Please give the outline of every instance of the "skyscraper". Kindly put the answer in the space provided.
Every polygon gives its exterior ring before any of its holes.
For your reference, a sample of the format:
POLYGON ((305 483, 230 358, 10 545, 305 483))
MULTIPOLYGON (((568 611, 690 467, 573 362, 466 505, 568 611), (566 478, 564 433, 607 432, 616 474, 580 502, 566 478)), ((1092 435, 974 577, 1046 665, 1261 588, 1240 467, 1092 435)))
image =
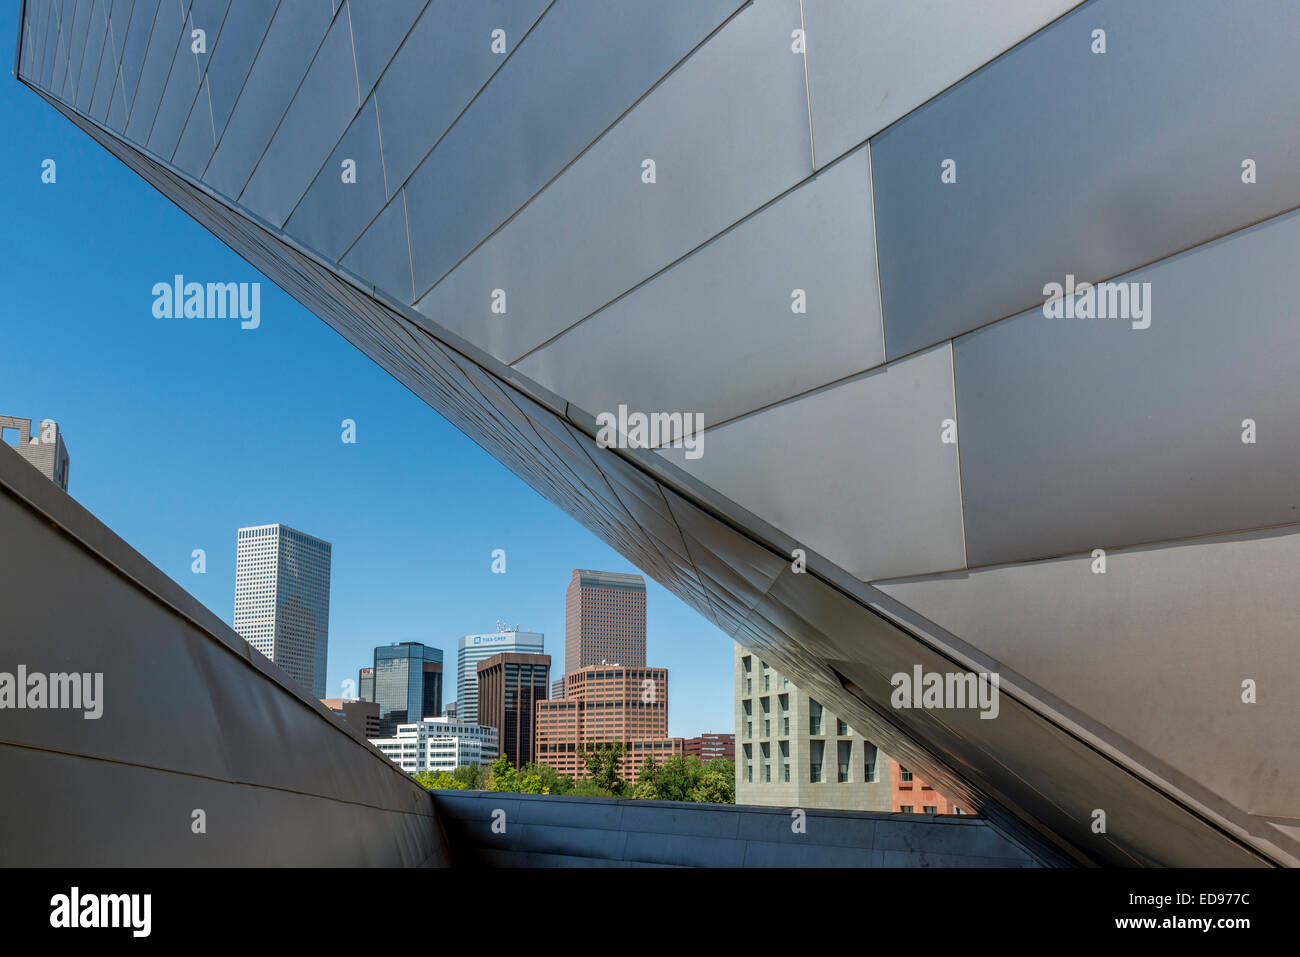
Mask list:
POLYGON ((501 653, 480 661, 477 667, 477 675, 479 724, 498 729, 501 753, 507 756, 515 767, 521 767, 534 759, 534 722, 537 701, 547 701, 547 681, 551 660, 549 655, 533 654, 501 653))
POLYGON ((544 652, 544 634, 521 631, 517 627, 511 630, 498 620, 496 633, 466 635, 458 640, 457 681, 457 716, 463 721, 483 723, 483 718, 478 713, 478 685, 477 666, 479 662, 499 653, 540 654, 544 652))
POLYGON ((374 672, 373 667, 359 669, 358 678, 358 696, 361 701, 374 702, 374 672))
POLYGON ((379 704, 382 733, 386 736, 395 735, 397 725, 419 722, 426 718, 437 718, 442 716, 443 651, 417 642, 404 642, 375 648, 373 670, 374 701, 379 704))
POLYGON ((254 648, 281 666, 317 699, 325 695, 332 544, 281 524, 239 528, 237 543, 236 589, 233 628, 254 648))
POLYGON ((32 436, 32 420, 9 416, 0 416, 0 433, 8 429, 18 430, 19 436, 15 448, 22 457, 63 490, 67 490, 70 458, 57 423, 50 420, 39 422, 36 435, 32 436))
POLYGON ((566 593, 565 674, 605 662, 621 664, 628 667, 644 667, 646 663, 646 589, 644 577, 637 575, 575 569, 566 593))

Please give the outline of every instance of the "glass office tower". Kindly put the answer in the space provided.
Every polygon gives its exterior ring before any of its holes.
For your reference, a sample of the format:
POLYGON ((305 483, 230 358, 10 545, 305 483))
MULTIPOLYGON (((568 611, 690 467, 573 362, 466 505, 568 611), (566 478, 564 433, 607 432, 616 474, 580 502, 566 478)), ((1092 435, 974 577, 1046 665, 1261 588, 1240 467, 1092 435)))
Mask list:
POLYGON ((442 651, 416 642, 404 642, 375 648, 373 669, 374 701, 380 705, 381 733, 385 736, 395 735, 397 725, 418 722, 426 718, 440 717, 442 710, 442 651))

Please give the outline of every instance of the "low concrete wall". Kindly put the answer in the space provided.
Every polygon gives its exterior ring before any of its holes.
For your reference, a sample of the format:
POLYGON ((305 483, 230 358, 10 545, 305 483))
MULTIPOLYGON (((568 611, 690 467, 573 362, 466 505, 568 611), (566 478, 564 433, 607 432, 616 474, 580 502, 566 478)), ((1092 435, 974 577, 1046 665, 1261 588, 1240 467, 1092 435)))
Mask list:
POLYGON ((102 673, 103 716, 88 721, 81 710, 0 709, 0 865, 108 866, 341 865, 410 866, 447 863, 431 798, 364 740, 189 595, 10 449, 0 443, 0 673, 102 673), (195 810, 203 810, 206 833, 194 833, 195 810))
POLYGON ((448 790, 432 792, 455 867, 647 867, 1037 867, 1036 861, 980 818, 962 816, 935 816, 806 810, 801 834, 795 831, 792 809, 448 790))

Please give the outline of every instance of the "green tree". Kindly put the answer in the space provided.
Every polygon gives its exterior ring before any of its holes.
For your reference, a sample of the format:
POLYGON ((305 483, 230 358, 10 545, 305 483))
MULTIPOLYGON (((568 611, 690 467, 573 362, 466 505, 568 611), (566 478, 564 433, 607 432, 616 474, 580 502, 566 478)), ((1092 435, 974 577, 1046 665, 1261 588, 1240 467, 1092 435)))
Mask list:
POLYGON ((571 794, 575 796, 592 797, 602 797, 609 798, 618 796, 611 791, 600 786, 592 778, 582 778, 575 781, 575 784, 571 794))
POLYGON ((655 769, 653 780, 657 796, 660 800, 689 801, 693 800, 692 793, 699 784, 704 774, 704 765, 697 756, 672 755, 655 769))
POLYGON ((576 782, 571 776, 562 774, 553 767, 543 763, 531 762, 524 765, 519 771, 522 776, 537 775, 546 789, 545 793, 559 795, 572 793, 576 782))
POLYGON ((490 791, 505 792, 519 792, 518 776, 507 755, 502 754, 490 765, 486 789, 490 791))
POLYGON ((735 796, 735 788, 734 775, 728 776, 711 767, 715 762, 711 762, 705 766, 705 770, 698 784, 692 789, 690 800, 703 803, 734 804, 735 796))
POLYGON ((451 773, 444 771, 436 773, 431 772, 422 772, 414 776, 415 782, 428 789, 466 789, 465 785, 456 781, 451 773))
POLYGON ((596 786, 607 792, 612 796, 620 796, 624 790, 624 783, 619 773, 621 762, 626 749, 622 742, 616 742, 611 745, 590 750, 580 744, 577 750, 577 755, 584 764, 596 786))
POLYGON ((466 765, 456 768, 452 775, 455 781, 459 783, 460 789, 475 790, 482 790, 486 789, 489 770, 487 766, 479 765, 466 765))

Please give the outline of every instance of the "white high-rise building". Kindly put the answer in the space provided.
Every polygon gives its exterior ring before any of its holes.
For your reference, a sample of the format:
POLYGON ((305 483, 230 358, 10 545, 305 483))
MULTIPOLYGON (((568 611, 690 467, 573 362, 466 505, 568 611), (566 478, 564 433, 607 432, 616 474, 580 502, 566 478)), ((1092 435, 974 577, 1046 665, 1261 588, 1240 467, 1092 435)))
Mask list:
POLYGON ((520 631, 517 626, 513 629, 507 628, 499 621, 495 633, 467 635, 458 640, 457 681, 456 701, 457 705, 457 716, 462 720, 472 722, 479 720, 477 708, 478 700, 477 664, 481 661, 500 653, 540 654, 544 652, 544 634, 520 631))
POLYGON ((371 743, 407 773, 454 771, 457 767, 479 764, 490 764, 499 755, 499 737, 497 729, 444 717, 426 718, 419 722, 397 725, 396 737, 371 739, 371 743))
POLYGON ((285 669, 313 698, 325 697, 331 562, 331 544, 281 524, 240 528, 238 532, 234 629, 255 649, 285 669))

